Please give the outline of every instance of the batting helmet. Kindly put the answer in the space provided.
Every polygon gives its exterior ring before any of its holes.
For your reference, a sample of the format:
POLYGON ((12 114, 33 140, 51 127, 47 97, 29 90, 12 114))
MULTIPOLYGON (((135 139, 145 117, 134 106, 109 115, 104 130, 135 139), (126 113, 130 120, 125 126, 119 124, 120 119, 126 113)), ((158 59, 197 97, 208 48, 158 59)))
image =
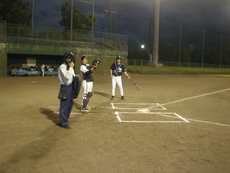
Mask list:
POLYGON ((81 62, 83 59, 88 59, 88 57, 86 56, 82 56, 81 58, 81 62))
POLYGON ((122 58, 123 57, 119 56, 115 59, 117 60, 118 59, 122 60, 122 58))

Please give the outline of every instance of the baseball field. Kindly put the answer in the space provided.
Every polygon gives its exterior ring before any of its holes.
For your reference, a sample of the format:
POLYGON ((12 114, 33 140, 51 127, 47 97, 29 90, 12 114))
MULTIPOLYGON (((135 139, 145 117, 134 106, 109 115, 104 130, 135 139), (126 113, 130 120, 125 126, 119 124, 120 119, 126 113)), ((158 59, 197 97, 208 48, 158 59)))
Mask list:
POLYGON ((73 129, 65 129, 56 125, 59 121, 59 102, 57 98, 59 87, 57 76, 15 77, 8 77, 0 78, 0 91, 1 95, 0 106, 0 128, 1 132, 0 139, 0 173, 131 173, 229 173, 230 167, 230 76, 224 75, 144 75, 130 74, 133 83, 123 76, 123 83, 125 95, 125 100, 121 100, 118 89, 114 100, 110 100, 111 94, 111 80, 109 75, 95 75, 95 79, 93 92, 94 94, 89 103, 91 113, 80 113, 82 90, 75 102, 69 122, 73 129))

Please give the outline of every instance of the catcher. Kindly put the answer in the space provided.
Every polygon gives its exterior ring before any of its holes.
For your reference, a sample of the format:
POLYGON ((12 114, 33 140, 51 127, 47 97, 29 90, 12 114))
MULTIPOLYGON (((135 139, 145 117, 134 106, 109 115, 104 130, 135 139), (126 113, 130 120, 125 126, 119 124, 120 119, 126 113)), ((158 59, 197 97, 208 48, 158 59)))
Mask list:
POLYGON ((81 73, 83 79, 82 84, 83 91, 82 104, 81 111, 84 112, 89 112, 90 110, 89 106, 88 108, 87 106, 91 97, 93 96, 93 94, 92 92, 94 79, 92 75, 93 71, 100 65, 100 61, 99 59, 95 59, 92 64, 93 65, 88 64, 88 57, 86 56, 82 56, 81 59, 80 73, 81 73))

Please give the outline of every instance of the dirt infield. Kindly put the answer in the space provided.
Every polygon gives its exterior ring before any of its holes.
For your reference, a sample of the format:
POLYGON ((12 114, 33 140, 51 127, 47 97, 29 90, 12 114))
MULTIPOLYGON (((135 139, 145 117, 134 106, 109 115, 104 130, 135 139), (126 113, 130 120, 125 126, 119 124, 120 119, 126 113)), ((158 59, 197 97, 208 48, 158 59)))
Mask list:
POLYGON ((0 147, 0 173, 130 173, 154 173, 176 173, 180 172, 197 173, 228 173, 230 168, 230 78, 226 76, 170 75, 131 75, 133 81, 139 87, 140 91, 129 81, 123 75, 123 82, 125 94, 125 100, 121 100, 117 88, 115 100, 111 101, 111 82, 109 76, 95 76, 94 93, 89 104, 92 110, 90 113, 80 113, 82 91, 76 100, 69 122, 73 129, 64 129, 56 125, 59 120, 59 102, 57 98, 59 87, 57 76, 53 77, 16 77, 0 78, 1 107, 0 112, 1 128, 0 147))

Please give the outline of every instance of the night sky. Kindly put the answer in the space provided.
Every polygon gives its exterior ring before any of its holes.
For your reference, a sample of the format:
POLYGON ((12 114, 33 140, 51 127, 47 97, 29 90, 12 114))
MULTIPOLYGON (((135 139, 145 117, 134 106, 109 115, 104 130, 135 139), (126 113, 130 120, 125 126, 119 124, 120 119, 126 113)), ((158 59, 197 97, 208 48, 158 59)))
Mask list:
MULTIPOLYGON (((182 24, 191 28, 204 29, 211 32, 218 33, 223 33, 230 34, 230 0, 161 0, 160 9, 160 21, 176 24, 182 24)), ((111 8, 115 11, 114 18, 118 33, 128 35, 129 40, 131 40, 132 44, 138 46, 141 44, 145 44, 148 42, 150 17, 153 16, 154 6, 154 0, 94 0, 95 6, 95 14, 98 19, 97 25, 95 27, 95 31, 104 32, 108 32, 108 12, 104 12, 111 8)), ((64 3, 71 1, 61 0, 35 0, 35 7, 34 26, 36 27, 63 28, 58 24, 62 17, 61 14, 61 8, 64 3)), ((84 14, 91 13, 92 7, 90 4, 83 3, 75 0, 74 3, 84 14)), ((84 1, 92 2, 92 0, 86 0, 84 1)), ((31 2, 33 0, 25 0, 31 2)))

